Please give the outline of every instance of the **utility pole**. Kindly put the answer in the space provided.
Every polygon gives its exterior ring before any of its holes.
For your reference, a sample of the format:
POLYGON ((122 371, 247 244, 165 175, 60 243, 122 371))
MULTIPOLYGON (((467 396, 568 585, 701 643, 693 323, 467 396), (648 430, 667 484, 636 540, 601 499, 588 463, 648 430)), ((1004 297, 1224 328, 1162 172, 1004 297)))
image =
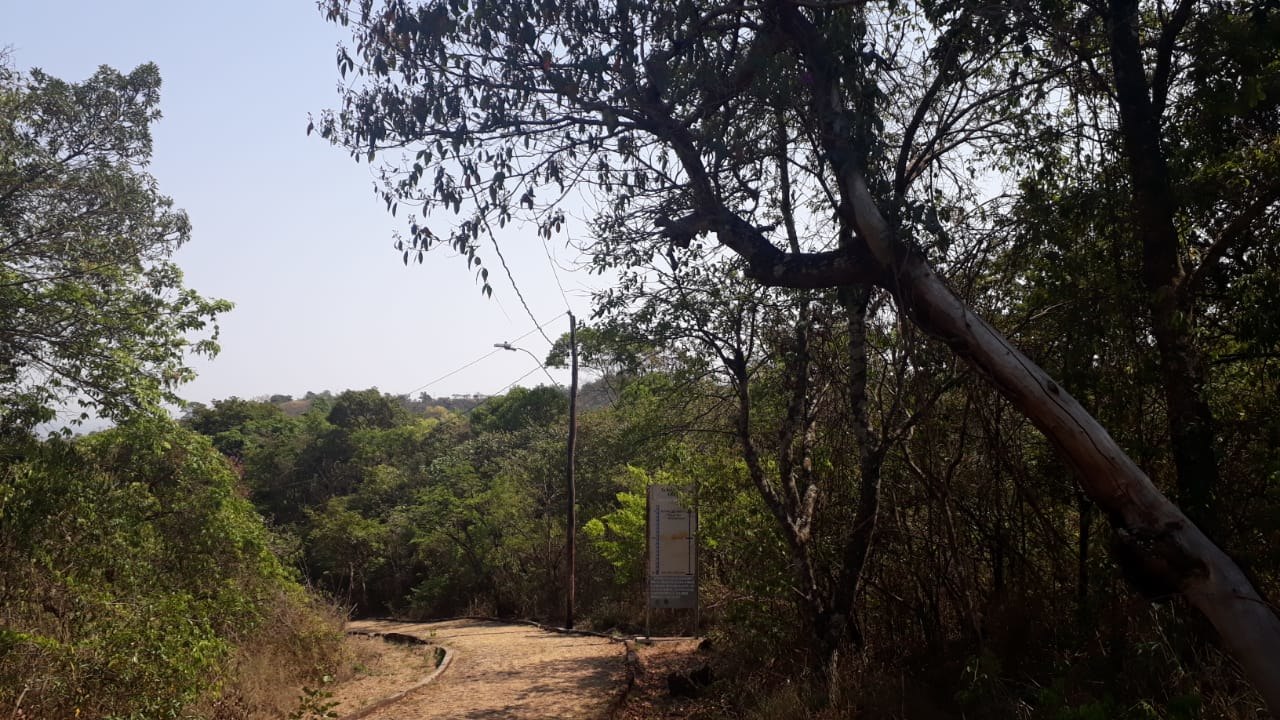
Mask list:
POLYGON ((567 573, 566 620, 565 627, 570 629, 574 628, 576 571, 576 526, 577 522, 576 503, 575 460, 576 432, 576 399, 578 387, 578 354, 576 342, 576 319, 570 311, 569 315, 570 331, 571 382, 569 398, 569 423, 567 449, 567 479, 568 499, 567 522, 567 573))

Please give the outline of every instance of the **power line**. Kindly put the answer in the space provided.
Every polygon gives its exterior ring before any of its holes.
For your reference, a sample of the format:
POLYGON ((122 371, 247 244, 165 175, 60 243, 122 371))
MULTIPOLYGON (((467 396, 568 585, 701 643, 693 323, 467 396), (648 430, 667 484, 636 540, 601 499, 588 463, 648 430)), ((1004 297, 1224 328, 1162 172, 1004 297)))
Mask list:
POLYGON ((529 307, 513 276, 505 259, 501 251, 495 235, 490 230, 489 235, 492 244, 499 258, 501 264, 518 298, 524 309, 537 328, 549 345, 554 345, 554 343, 542 329, 529 307))
MULTIPOLYGON (((443 375, 413 389, 409 391, 405 395, 410 395, 446 379, 475 365, 481 361, 490 357, 498 353, 504 349, 499 347, 443 375)), ((516 338, 513 342, 517 342, 531 335, 535 332, 541 332, 543 326, 537 326, 533 329, 516 338)), ((559 314, 542 324, 544 326, 559 319, 564 316, 568 312, 559 314)))
POLYGON ((531 375, 538 371, 538 368, 534 368, 517 379, 505 387, 494 395, 501 395, 505 393, 517 384, 531 375))
POLYGON ((548 243, 548 237, 542 236, 542 243, 545 255, 551 268, 552 274, 566 307, 566 311, 571 311, 567 296, 557 270, 556 264, 552 256, 548 243))
MULTIPOLYGON (((543 327, 552 323, 568 314, 568 309, 564 312, 558 314, 540 325, 509 342, 517 342, 531 335, 535 332, 541 331, 543 327)), ((544 338, 546 337, 544 333, 544 338)))
POLYGON ((481 361, 498 353, 503 348, 495 348, 495 349, 478 358, 475 359, 452 371, 429 382, 410 390, 407 394, 411 395, 430 386, 446 379, 460 372, 473 366, 481 361))
POLYGON ((551 382, 559 388, 560 383, 551 375, 549 371, 533 353, 525 348, 513 346, 510 342, 503 342, 505 343, 495 344, 495 347, 511 351, 518 351, 523 352, 531 357, 543 371, 551 382))
MULTIPOLYGON (((554 345, 553 341, 541 330, 541 326, 532 312, 517 284, 497 241, 496 235, 483 212, 476 212, 483 225, 505 272, 519 300, 525 311, 549 345, 554 345)), ((477 208, 481 207, 477 192, 474 188, 472 192, 477 208)))

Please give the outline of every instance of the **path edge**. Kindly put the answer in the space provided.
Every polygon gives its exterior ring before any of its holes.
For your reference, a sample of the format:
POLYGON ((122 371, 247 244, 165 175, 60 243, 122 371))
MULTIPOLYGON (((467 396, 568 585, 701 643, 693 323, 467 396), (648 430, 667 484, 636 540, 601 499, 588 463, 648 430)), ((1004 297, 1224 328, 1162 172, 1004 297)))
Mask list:
MULTIPOLYGON (((623 645, 625 681, 609 704, 605 718, 616 718, 626 705, 637 683, 638 677, 643 671, 636 654, 634 663, 632 655, 635 651, 629 644, 627 636, 575 628, 571 629, 549 625, 532 620, 476 615, 461 615, 427 620, 407 620, 391 617, 365 618, 372 621, 402 623, 419 623, 423 624, 467 620, 506 624, 531 626, 550 633, 597 637, 623 645)), ((452 656, 450 655, 432 676, 418 685, 395 696, 380 701, 374 705, 351 714, 342 716, 337 720, 358 720, 373 711, 397 701, 409 693, 430 682, 440 671, 452 656)), ((380 635, 384 633, 371 633, 360 631, 347 631, 353 634, 380 635)))
POLYGON ((513 624, 531 626, 545 631, 562 634, 587 636, 603 638, 619 643, 625 642, 626 635, 617 635, 598 631, 575 628, 566 628, 547 624, 531 620, 515 618, 505 618, 481 615, 461 615, 421 621, 407 621, 390 618, 376 618, 396 622, 422 622, 427 623, 444 622, 460 620, 472 620, 506 624, 513 624))
MULTIPOLYGON (((449 667, 454 657, 454 651, 445 644, 434 645, 443 649, 445 654, 443 659, 427 677, 404 690, 383 698, 350 713, 339 716, 338 720, 359 720, 378 710, 400 701, 410 694, 430 684, 449 667)), ((348 633, 376 637, 383 637, 386 633, 356 631, 348 633)), ((423 644, 433 644, 424 641, 423 644)))

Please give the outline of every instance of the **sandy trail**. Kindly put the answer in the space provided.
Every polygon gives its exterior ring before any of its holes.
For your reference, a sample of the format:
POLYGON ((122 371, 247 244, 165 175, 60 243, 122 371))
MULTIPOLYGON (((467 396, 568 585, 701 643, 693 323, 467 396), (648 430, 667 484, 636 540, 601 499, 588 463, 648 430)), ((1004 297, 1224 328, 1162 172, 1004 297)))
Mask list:
POLYGON ((360 621, 349 623, 348 630, 383 633, 394 632, 412 635, 449 648, 454 654, 451 665, 433 682, 394 704, 366 716, 371 720, 425 720, 429 718, 484 719, 602 718, 607 714, 612 701, 617 698, 625 683, 622 645, 603 638, 552 633, 531 626, 474 620, 458 620, 429 623, 406 623, 386 621, 360 621))

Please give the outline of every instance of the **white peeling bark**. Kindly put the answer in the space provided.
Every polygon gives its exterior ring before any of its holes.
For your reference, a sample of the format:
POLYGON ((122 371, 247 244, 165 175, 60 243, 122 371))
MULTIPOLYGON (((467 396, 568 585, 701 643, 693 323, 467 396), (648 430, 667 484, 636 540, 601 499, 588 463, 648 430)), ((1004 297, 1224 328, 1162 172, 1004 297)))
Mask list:
POLYGON ((1080 403, 1000 333, 957 297, 921 256, 897 244, 858 172, 849 172, 844 186, 853 202, 859 233, 888 272, 889 289, 921 328, 941 339, 984 374, 1061 452, 1075 470, 1084 492, 1106 512, 1126 549, 1126 555, 1142 565, 1134 569, 1147 580, 1181 594, 1214 625, 1224 644, 1265 700, 1273 716, 1280 718, 1280 621, 1233 560, 1205 536, 1152 482, 1080 403))

